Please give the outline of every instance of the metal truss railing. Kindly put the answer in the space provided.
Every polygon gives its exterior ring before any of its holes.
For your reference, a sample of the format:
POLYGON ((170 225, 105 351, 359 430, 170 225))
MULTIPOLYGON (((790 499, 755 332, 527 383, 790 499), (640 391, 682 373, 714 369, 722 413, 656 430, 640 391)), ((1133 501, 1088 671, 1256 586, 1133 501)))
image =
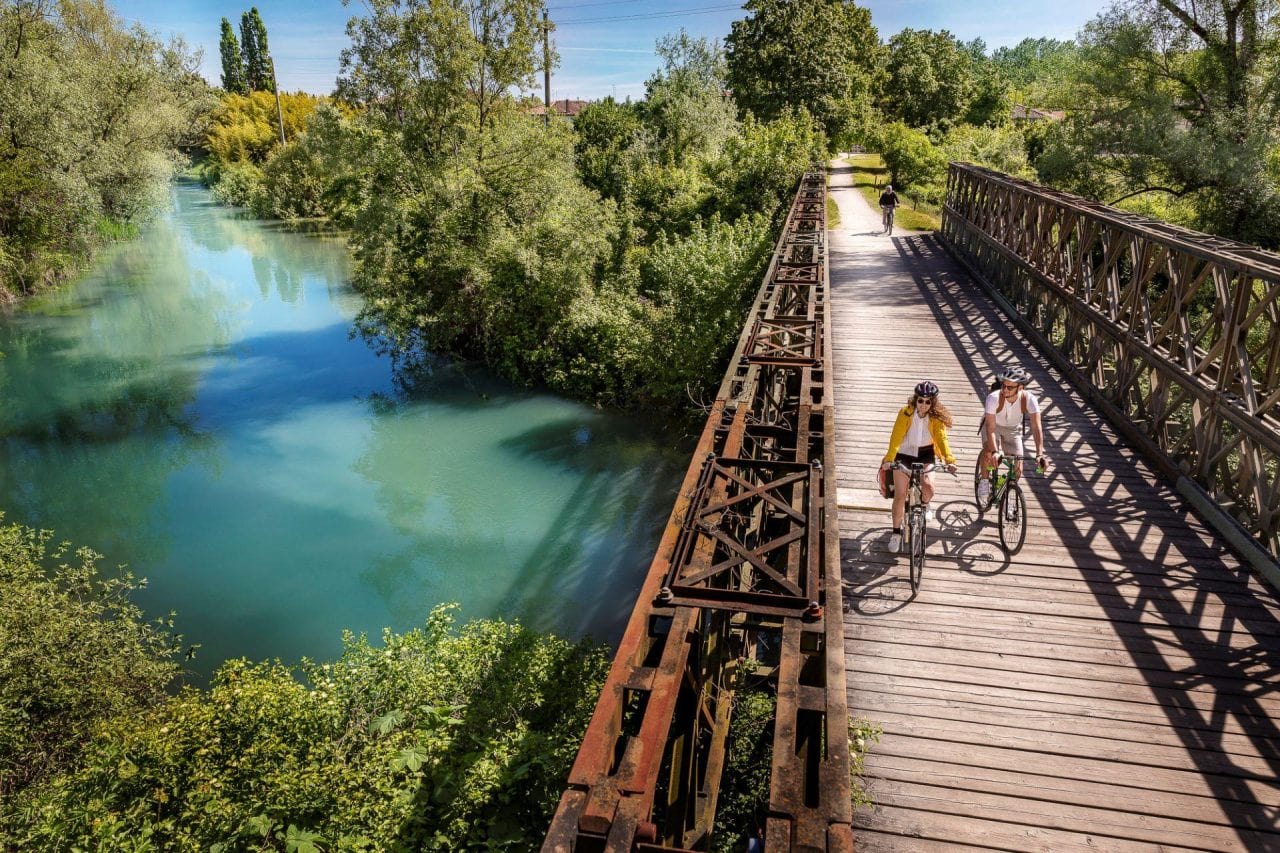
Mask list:
POLYGON ((955 255, 1013 307, 1015 313, 1076 385, 1171 477, 1186 476, 1203 488, 1218 508, 1237 521, 1274 559, 1280 551, 1280 254, 1162 223, 968 164, 951 163, 941 233, 955 255))
POLYGON ((803 177, 768 269, 710 414, 542 848, 546 851, 706 850, 712 833, 732 711, 735 672, 746 662, 773 685, 777 696, 765 844, 768 850, 852 850, 848 733, 835 477, 835 439, 827 311, 826 175, 816 171, 803 177))

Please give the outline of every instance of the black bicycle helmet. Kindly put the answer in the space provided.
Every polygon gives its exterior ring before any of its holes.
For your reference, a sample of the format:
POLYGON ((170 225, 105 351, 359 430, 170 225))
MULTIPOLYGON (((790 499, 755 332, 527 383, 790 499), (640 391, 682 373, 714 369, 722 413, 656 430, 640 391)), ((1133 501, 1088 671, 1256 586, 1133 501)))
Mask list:
POLYGON ((1030 375, 1028 371, 1020 366, 1015 365, 1005 367, 998 373, 996 378, 1003 382, 1011 382, 1020 385, 1026 385, 1030 379, 1030 375))
POLYGON ((926 380, 917 384, 914 390, 917 397, 933 397, 938 395, 939 391, 939 387, 931 381, 926 380))

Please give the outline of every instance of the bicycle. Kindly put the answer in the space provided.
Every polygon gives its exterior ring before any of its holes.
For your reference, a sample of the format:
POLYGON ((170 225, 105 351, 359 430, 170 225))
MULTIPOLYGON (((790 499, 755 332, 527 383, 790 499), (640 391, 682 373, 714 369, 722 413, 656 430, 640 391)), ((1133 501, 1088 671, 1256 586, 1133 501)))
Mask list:
POLYGON ((884 228, 884 233, 891 236, 893 227, 895 208, 894 206, 882 206, 883 215, 882 216, 884 228))
POLYGON ((909 466, 899 462, 892 462, 889 467, 889 471, 901 470, 909 475, 903 541, 904 547, 909 555, 909 576, 913 597, 917 592, 922 576, 927 538, 927 520, 923 498, 923 475, 932 471, 937 467, 932 464, 914 463, 909 466))
MULTIPOLYGON (((1018 481, 1017 468, 1018 458, 999 453, 994 467, 984 473, 981 454, 975 464, 974 478, 975 502, 980 516, 994 505, 998 505, 998 523, 1000 542, 1005 551, 1011 555, 1017 554, 1025 542, 1026 528, 1026 498, 1018 481), (980 484, 985 481, 990 483, 990 488, 986 501, 982 500, 979 492, 980 484)), ((1037 465, 1036 474, 1043 474, 1043 469, 1037 465)), ((1033 457, 1021 457, 1028 460, 1033 457)))

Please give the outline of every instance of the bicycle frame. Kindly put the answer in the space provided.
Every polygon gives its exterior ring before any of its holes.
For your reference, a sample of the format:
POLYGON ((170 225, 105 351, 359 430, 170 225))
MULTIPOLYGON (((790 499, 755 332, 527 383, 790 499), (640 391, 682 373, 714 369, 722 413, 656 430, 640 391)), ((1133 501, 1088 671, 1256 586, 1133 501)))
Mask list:
MULTIPOLYGON (((996 466, 989 469, 986 478, 991 482, 992 490, 992 505, 998 504, 1001 497, 1011 482, 1015 482, 1019 479, 1017 462, 1020 460, 1036 462, 1035 457, 1025 455, 1020 457, 997 452, 996 466), (1006 470, 1002 475, 1000 471, 1002 464, 1006 470)), ((1037 466, 1037 474, 1042 472, 1037 466)))
POLYGON ((924 476, 936 468, 934 464, 913 463, 909 466, 895 461, 889 465, 890 472, 901 470, 907 473, 909 477, 906 493, 904 540, 908 547, 909 578, 913 597, 918 590, 922 576, 927 537, 927 519, 923 497, 924 476))

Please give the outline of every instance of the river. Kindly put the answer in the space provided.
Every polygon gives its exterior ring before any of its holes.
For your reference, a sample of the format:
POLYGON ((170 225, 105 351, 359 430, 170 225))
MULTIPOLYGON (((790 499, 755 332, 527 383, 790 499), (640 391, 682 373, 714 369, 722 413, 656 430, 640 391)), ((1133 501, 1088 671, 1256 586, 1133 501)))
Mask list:
POLYGON ((509 384, 472 365, 442 365, 407 379, 349 331, 361 299, 349 288, 349 258, 341 239, 305 234, 218 206, 197 185, 177 184, 172 209, 133 241, 111 246, 78 282, 0 319, 0 504, 7 520, 44 528, 105 554, 104 567, 125 564, 149 582, 137 599, 151 617, 177 611, 177 630, 202 646, 191 671, 201 681, 225 658, 330 659, 340 651, 343 629, 378 636, 385 625, 399 631, 421 625, 434 604, 458 601, 463 618, 499 616, 565 635, 617 642, 666 519, 691 445, 667 430, 509 384))

